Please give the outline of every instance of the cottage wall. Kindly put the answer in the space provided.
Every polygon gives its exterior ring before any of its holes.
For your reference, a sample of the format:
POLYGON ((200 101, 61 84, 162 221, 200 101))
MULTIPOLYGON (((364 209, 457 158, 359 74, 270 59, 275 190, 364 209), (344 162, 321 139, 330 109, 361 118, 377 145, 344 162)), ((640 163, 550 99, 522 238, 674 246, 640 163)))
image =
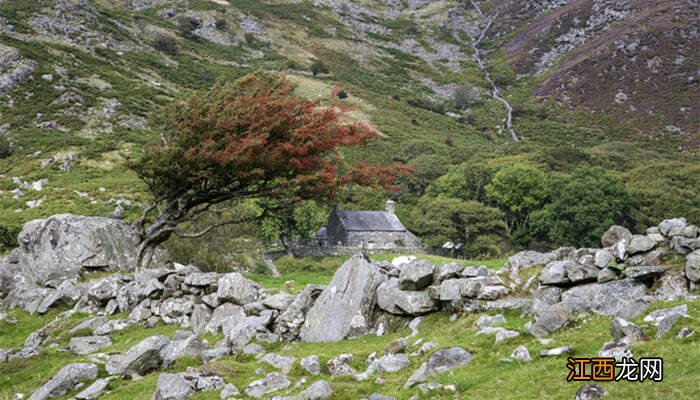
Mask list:
POLYGON ((420 243, 416 237, 409 232, 391 231, 352 231, 347 233, 347 241, 346 246, 357 247, 361 247, 370 249, 375 248, 381 248, 388 249, 400 247, 405 247, 420 246, 420 243))

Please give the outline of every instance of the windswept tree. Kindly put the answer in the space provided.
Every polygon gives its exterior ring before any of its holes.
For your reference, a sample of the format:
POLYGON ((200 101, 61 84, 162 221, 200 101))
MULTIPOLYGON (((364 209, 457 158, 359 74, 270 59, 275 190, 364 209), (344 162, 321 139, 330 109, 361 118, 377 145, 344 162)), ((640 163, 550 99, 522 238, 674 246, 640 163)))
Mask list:
MULTIPOLYGON (((183 237, 200 237, 215 227, 244 221, 240 215, 233 215, 196 232, 185 232, 182 226, 199 220, 212 212, 222 215, 217 205, 254 199, 279 200, 263 202, 269 204, 290 204, 303 199, 327 200, 333 198, 338 190, 352 184, 391 187, 397 175, 409 173, 410 169, 400 164, 382 167, 360 163, 353 165, 345 162, 340 152, 342 148, 363 146, 376 136, 376 131, 365 124, 344 121, 342 117, 345 110, 338 107, 321 107, 318 102, 305 100, 294 93, 294 86, 283 78, 266 74, 247 75, 232 83, 217 85, 210 92, 191 96, 188 100, 174 102, 161 117, 162 142, 147 149, 139 160, 132 163, 131 167, 146 184, 153 198, 153 203, 145 209, 141 219, 141 242, 136 262, 136 268, 147 266, 156 247, 174 234, 183 237)), ((249 218, 262 219, 269 215, 268 209, 249 218)))

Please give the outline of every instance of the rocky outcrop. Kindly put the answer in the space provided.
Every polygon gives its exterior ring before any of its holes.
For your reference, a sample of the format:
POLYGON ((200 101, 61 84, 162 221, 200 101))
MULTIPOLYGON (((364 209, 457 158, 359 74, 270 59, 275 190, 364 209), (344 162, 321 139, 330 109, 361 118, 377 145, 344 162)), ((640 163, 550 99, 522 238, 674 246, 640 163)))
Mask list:
POLYGON ((386 280, 386 275, 364 255, 355 254, 338 269, 329 285, 321 294, 313 306, 306 315, 306 319, 300 333, 300 338, 307 342, 329 342, 363 334, 369 331, 375 317, 376 291, 379 285, 386 280))
MULTIPOLYGON (((67 214, 62 214, 43 219, 30 221, 25 224, 18 240, 21 247, 14 250, 10 256, 0 263, 0 296, 5 296, 15 289, 27 289, 37 285, 58 288, 63 282, 75 282, 83 275, 92 271, 127 271, 132 270, 138 244, 138 231, 135 225, 120 220, 98 217, 86 217, 67 214)), ((154 266, 163 265, 169 260, 167 254, 159 250, 154 261, 154 266)))

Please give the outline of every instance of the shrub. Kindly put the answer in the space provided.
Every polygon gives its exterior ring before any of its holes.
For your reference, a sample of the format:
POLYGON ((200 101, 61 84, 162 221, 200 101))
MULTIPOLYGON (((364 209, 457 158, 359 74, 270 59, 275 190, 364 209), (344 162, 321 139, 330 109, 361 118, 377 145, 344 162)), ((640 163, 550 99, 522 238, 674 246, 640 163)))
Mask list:
POLYGON ((158 50, 172 55, 177 54, 178 48, 177 50, 177 45, 176 40, 172 37, 168 35, 164 34, 158 34, 155 39, 154 43, 154 47, 158 50))
POLYGON ((21 228, 19 227, 11 227, 3 225, 0 225, 0 254, 7 252, 19 245, 17 239, 19 235, 21 228))
POLYGON ((13 150, 12 146, 8 139, 4 136, 0 136, 0 159, 2 159, 6 158, 10 156, 13 150))
POLYGON ((249 45, 252 45, 256 40, 255 35, 251 32, 245 32, 244 34, 244 38, 245 42, 249 45))
POLYGON ((458 109, 462 109, 463 110, 472 106, 479 103, 481 95, 479 89, 473 86, 459 86, 454 89, 453 94, 453 106, 458 109))
POLYGON ((228 29, 228 25, 227 21, 223 18, 219 18, 215 20, 215 28, 221 31, 225 31, 228 29))
POLYGON ((178 19, 178 29, 183 36, 188 38, 192 36, 192 32, 200 27, 200 21, 196 17, 192 16, 183 16, 178 19))
POLYGON ((310 69, 310 70, 315 78, 318 74, 328 74, 330 71, 326 65, 320 60, 313 60, 310 69))

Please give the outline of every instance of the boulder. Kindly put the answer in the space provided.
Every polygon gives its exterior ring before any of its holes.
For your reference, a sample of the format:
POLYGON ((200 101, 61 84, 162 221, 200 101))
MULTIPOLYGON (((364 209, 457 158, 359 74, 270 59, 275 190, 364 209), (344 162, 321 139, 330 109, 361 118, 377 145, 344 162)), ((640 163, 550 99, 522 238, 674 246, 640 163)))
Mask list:
POLYGON ((258 297, 258 293, 261 288, 257 283, 246 278, 241 274, 237 272, 233 272, 222 275, 219 279, 218 282, 217 296, 220 300, 229 301, 239 305, 244 305, 256 301, 258 297))
POLYGON ((552 305, 560 302, 563 289, 555 286, 542 286, 535 290, 523 311, 524 315, 529 315, 537 317, 543 313, 552 305))
POLYGON ((77 387, 77 385, 86 381, 95 379, 99 372, 98 368, 95 364, 83 363, 74 363, 66 366, 59 370, 53 377, 30 396, 27 400, 45 400, 55 398, 67 393, 77 387))
POLYGON ((574 311, 570 304, 564 302, 560 302, 549 307, 537 316, 534 323, 529 326, 528 329, 532 335, 538 338, 541 338, 563 327, 569 323, 574 315, 574 311))
POLYGON ((197 357, 201 352, 207 348, 207 344, 198 337, 190 332, 191 335, 185 338, 177 340, 175 339, 169 342, 161 351, 161 357, 163 361, 163 367, 166 368, 170 367, 177 359, 184 357, 197 357))
POLYGON ((212 272, 194 272, 186 275, 184 282, 186 285, 200 287, 212 286, 216 286, 220 277, 218 273, 212 272))
POLYGON ((246 395, 256 398, 260 398, 266 395, 288 387, 292 384, 287 378, 280 374, 275 372, 267 374, 264 378, 251 382, 245 390, 246 395))
POLYGON ((426 288, 432 283, 433 279, 434 267, 430 262, 421 259, 417 259, 401 266, 401 270, 398 280, 398 285, 399 289, 417 291, 426 288))
POLYGON ((287 308, 278 317, 275 322, 274 332, 284 340, 291 341, 298 338, 306 318, 306 314, 311 308, 318 297, 322 292, 324 287, 320 285, 312 285, 310 284, 300 291, 287 308))
POLYGON ((548 285, 566 285, 572 283, 580 283, 596 281, 599 270, 594 266, 580 264, 572 260, 565 260, 561 261, 554 261, 546 265, 540 276, 540 283, 548 285))
POLYGON ((73 354, 83 355, 92 354, 105 347, 111 346, 112 342, 111 338, 107 336, 88 336, 86 337, 75 337, 70 339, 69 344, 69 349, 73 354))
POLYGON ((273 295, 266 296, 262 301, 262 303, 266 308, 282 311, 286 310, 287 308, 294 299, 294 296, 284 291, 280 291, 280 292, 273 295))
POLYGON ((408 347, 408 341, 404 338, 400 338, 391 342, 384 350, 386 354, 396 354, 405 353, 408 347))
POLYGON ((162 365, 163 360, 160 352, 170 343, 168 338, 164 336, 154 336, 145 339, 131 348, 123 355, 116 355, 111 358, 106 366, 107 372, 114 375, 129 375, 133 373, 143 374, 157 368, 162 365))
POLYGON ((380 308, 393 314, 402 315, 418 315, 437 310, 438 306, 437 302, 429 295, 427 290, 419 291, 415 291, 401 290, 398 286, 399 279, 390 279, 381 284, 377 289, 377 303, 380 308))
POLYGON ((646 235, 633 235, 631 239, 627 249, 629 255, 632 255, 649 251, 653 249, 656 245, 657 241, 653 239, 646 235))
POLYGON ((692 282, 696 283, 700 283, 700 250, 696 250, 686 256, 685 272, 688 279, 692 282))
POLYGON ((370 376, 376 372, 390 373, 400 371, 410 364, 408 357, 404 354, 387 354, 371 361, 366 371, 363 373, 355 375, 355 378, 359 380, 367 380, 370 376))
POLYGON ((240 394, 239 390, 232 384, 226 384, 222 390, 220 394, 220 398, 224 400, 225 400, 236 397, 240 394))
POLYGON ((207 332, 214 334, 221 330, 224 320, 231 317, 242 318, 246 317, 243 307, 230 303, 223 303, 214 310, 208 323, 204 329, 207 332))
POLYGON ((409 378, 403 388, 409 388, 416 384, 424 382, 435 374, 447 371, 459 366, 467 365, 473 359, 473 354, 459 347, 455 347, 439 350, 432 354, 428 362, 421 365, 409 378))
POLYGON ((650 313, 644 317, 644 321, 653 323, 654 325, 658 325, 660 321, 668 317, 677 315, 680 316, 687 316, 688 308, 687 304, 683 304, 678 306, 670 308, 661 309, 654 311, 650 313))
POLYGON ((604 268, 608 267, 612 263, 616 263, 616 258, 612 251, 606 248, 597 250, 594 256, 594 265, 599 268, 604 268))
POLYGON ((614 245, 621 241, 625 241, 629 242, 632 237, 632 233, 628 229, 617 225, 612 226, 605 232, 601 238, 601 240, 603 247, 609 247, 614 245))
POLYGON ((604 283, 616 280, 618 279, 618 273, 617 269, 607 267, 609 268, 604 268, 598 272, 597 281, 599 283, 604 283))
POLYGON ((662 267, 652 266, 636 266, 634 267, 629 267, 622 271, 622 277, 637 279, 638 280, 643 280, 654 279, 665 273, 667 269, 662 267))
POLYGON ((646 294, 646 287, 643 283, 630 279, 624 279, 605 283, 592 283, 576 286, 562 293, 562 301, 587 309, 599 314, 619 316, 623 318, 630 319, 642 313, 648 306, 651 300, 646 294))
POLYGON ((180 374, 164 373, 159 375, 155 392, 151 400, 185 400, 191 397, 195 393, 192 383, 186 379, 180 374))
POLYGON ((567 346, 558 347, 558 348, 547 349, 541 350, 540 355, 541 357, 556 356, 567 354, 571 353, 573 351, 573 347, 571 345, 567 345, 567 346))
POLYGON ((675 218, 671 219, 667 219, 662 221, 659 225, 659 231, 662 235, 667 236, 675 236, 670 233, 675 233, 681 231, 687 226, 687 222, 685 218, 675 218))
POLYGON ((301 359, 300 362, 301 367, 311 374, 314 375, 318 375, 321 373, 320 362, 316 355, 312 355, 301 359))
POLYGON ((487 315, 483 315, 478 318, 474 323, 480 330, 484 328, 500 324, 506 323, 506 320, 503 314, 497 314, 493 316, 487 315))
POLYGON ((98 379, 90 385, 75 396, 76 399, 81 400, 90 400, 99 398, 106 390, 111 379, 109 378, 105 378, 103 379, 98 379))
MULTIPOLYGON (((86 271, 95 270, 118 271, 130 271, 133 267, 139 241, 138 229, 136 224, 110 218, 77 216, 69 214, 60 214, 44 219, 33 220, 25 223, 18 239, 20 246, 15 254, 18 273, 22 275, 28 283, 44 286, 53 282, 76 280, 86 271)), ((151 266, 165 265, 169 261, 169 257, 165 251, 158 249, 152 260, 151 266)))
POLYGON ((517 271, 537 265, 545 265, 560 258, 561 254, 557 251, 546 253, 542 253, 530 250, 522 251, 508 258, 506 265, 509 270, 517 271))
POLYGON ((439 284, 443 281, 447 279, 456 278, 464 268, 464 267, 459 264, 455 262, 447 263, 435 267, 432 281, 433 280, 434 284, 439 284))
POLYGON ((392 258, 391 264, 395 267, 399 267, 404 264, 407 264, 417 259, 417 257, 413 256, 400 256, 393 259, 392 258))
POLYGON ((324 400, 330 398, 333 392, 330 384, 325 381, 321 380, 316 382, 311 385, 305 390, 303 394, 305 399, 312 400, 324 400))
MULTIPOLYGON (((199 304, 194 306, 190 319, 192 328, 197 335, 204 333, 212 318, 212 312, 208 306, 204 304, 199 304)), ((215 330, 218 330, 218 326, 215 330)))
POLYGON ((306 342, 333 342, 352 336, 356 336, 367 332, 372 322, 377 288, 386 278, 378 267, 362 254, 356 254, 343 264, 336 272, 328 287, 324 289, 316 302, 308 312, 300 333, 300 338, 306 342), (364 324, 360 323, 359 320, 364 320, 364 324))
POLYGON ((473 278, 485 276, 493 275, 493 271, 489 270, 486 266, 468 266, 463 268, 461 272, 458 275, 462 277, 469 278, 473 278))

